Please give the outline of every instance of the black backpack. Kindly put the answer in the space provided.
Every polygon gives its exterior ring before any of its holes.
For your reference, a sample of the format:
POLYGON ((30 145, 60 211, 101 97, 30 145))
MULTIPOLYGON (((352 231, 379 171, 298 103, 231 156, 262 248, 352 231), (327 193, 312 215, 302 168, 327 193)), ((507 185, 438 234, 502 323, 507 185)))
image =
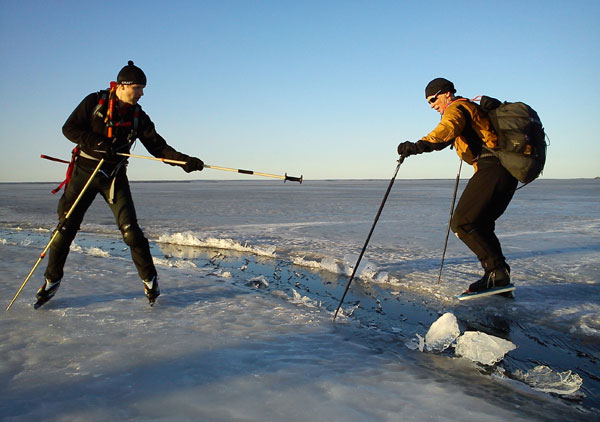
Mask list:
POLYGON ((547 145, 545 140, 546 136, 540 119, 536 111, 526 104, 521 102, 501 102, 493 97, 481 96, 480 107, 487 113, 498 137, 498 145, 496 149, 488 149, 500 159, 503 166, 519 181, 526 184, 537 178, 543 170, 546 159, 546 151, 547 145))

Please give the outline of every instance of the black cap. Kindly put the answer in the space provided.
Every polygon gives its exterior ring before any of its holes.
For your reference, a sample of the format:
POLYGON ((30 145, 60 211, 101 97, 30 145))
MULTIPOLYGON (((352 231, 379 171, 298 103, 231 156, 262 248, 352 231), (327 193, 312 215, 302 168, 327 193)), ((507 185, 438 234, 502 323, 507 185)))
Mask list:
POLYGON ((132 84, 146 85, 147 81, 146 77, 143 71, 138 67, 134 65, 133 61, 129 60, 128 65, 123 67, 118 74, 117 79, 117 83, 125 85, 134 85, 132 84))
POLYGON ((457 92, 452 82, 444 78, 436 78, 428 83, 425 89, 425 98, 435 95, 439 93, 451 92, 453 94, 457 92))

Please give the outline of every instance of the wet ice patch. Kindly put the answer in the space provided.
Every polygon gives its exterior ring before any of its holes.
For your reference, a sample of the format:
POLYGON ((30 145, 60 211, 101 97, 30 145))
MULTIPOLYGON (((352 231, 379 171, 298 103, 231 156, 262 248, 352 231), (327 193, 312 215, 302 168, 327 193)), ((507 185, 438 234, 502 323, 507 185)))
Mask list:
POLYGON ((460 334, 457 318, 453 314, 448 312, 443 315, 431 325, 425 337, 425 345, 428 352, 442 352, 450 346, 460 334))
POLYGON ((553 393, 561 395, 571 395, 578 391, 583 384, 583 380, 578 374, 574 373, 570 370, 562 372, 557 372, 546 366, 540 365, 526 372, 519 370, 515 371, 514 377, 527 384, 536 390, 548 393, 553 393))
POLYGON ((485 365, 493 365, 503 359, 506 353, 517 348, 517 346, 511 342, 497 337, 486 334, 482 332, 467 331, 457 339, 455 353, 460 356, 485 365))

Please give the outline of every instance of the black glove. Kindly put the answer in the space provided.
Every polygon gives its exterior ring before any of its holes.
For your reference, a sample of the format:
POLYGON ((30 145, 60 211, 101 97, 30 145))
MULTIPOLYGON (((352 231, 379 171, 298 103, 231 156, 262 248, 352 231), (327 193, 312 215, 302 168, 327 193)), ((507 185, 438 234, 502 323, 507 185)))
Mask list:
POLYGON ((103 141, 99 142, 96 151, 103 153, 105 159, 113 161, 119 158, 117 155, 118 149, 114 141, 106 137, 103 141))
POLYGON ((398 146, 397 150, 399 155, 403 157, 408 157, 408 156, 417 154, 417 148, 415 143, 408 141, 407 141, 398 145, 398 146))
POLYGON ((182 166, 185 172, 189 173, 195 171, 199 171, 203 170, 204 166, 204 162, 201 160, 197 158, 193 157, 189 157, 186 161, 186 164, 182 166))

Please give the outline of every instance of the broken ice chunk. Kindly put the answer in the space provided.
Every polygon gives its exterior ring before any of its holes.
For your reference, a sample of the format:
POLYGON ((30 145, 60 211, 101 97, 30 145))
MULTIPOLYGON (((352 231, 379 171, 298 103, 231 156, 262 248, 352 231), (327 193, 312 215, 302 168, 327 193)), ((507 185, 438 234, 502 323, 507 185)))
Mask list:
POLYGON ((510 351, 516 349, 516 345, 509 341, 480 332, 468 331, 457 339, 455 352, 457 355, 485 365, 493 365, 503 359, 504 355, 510 351))
POLYGON ((428 352, 441 352, 449 347, 460 334, 460 330, 458 325, 457 318, 451 313, 445 313, 431 325, 425 337, 425 343, 428 352))

